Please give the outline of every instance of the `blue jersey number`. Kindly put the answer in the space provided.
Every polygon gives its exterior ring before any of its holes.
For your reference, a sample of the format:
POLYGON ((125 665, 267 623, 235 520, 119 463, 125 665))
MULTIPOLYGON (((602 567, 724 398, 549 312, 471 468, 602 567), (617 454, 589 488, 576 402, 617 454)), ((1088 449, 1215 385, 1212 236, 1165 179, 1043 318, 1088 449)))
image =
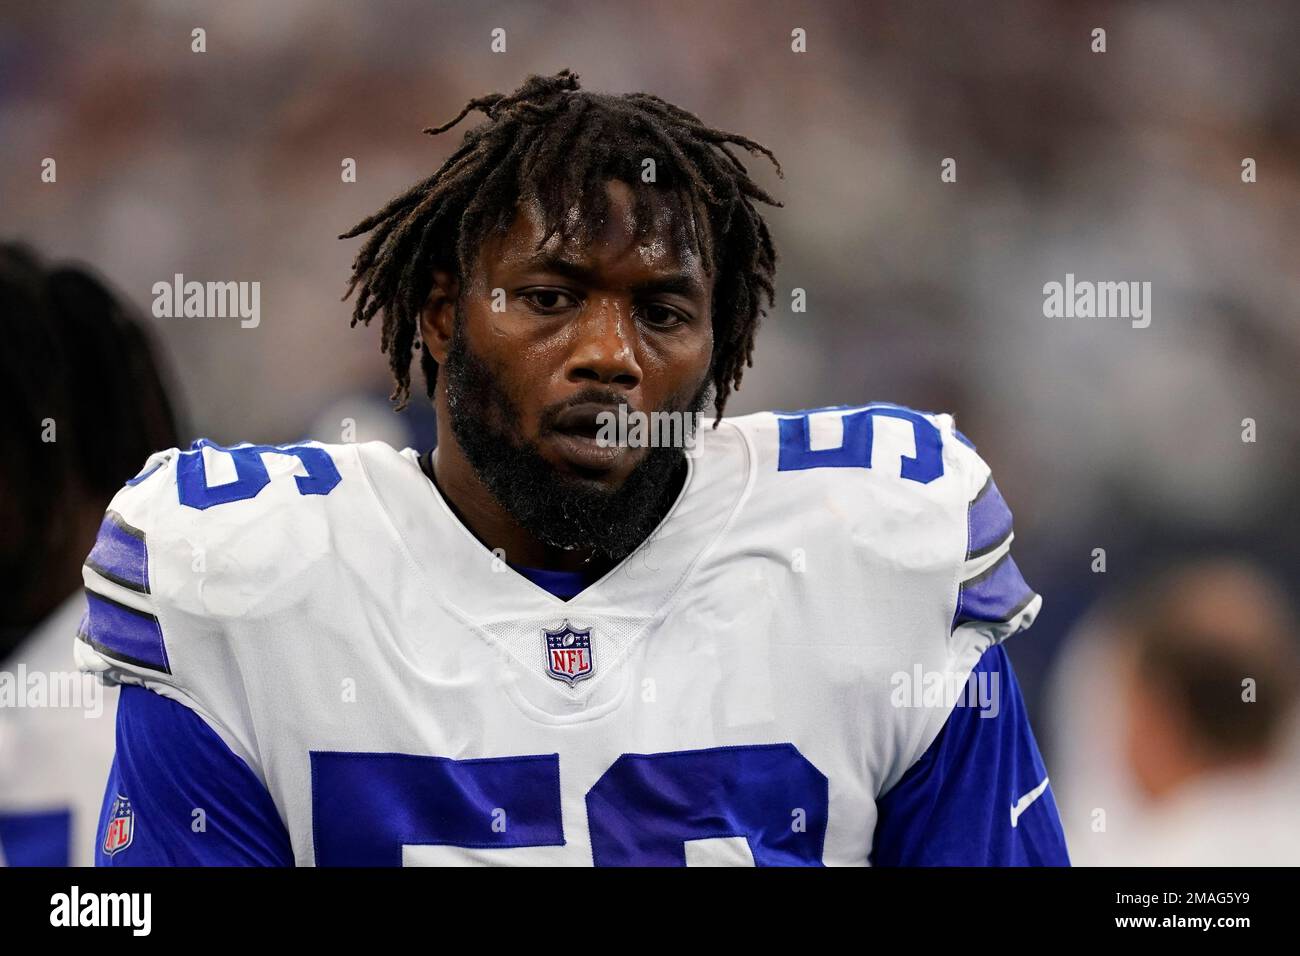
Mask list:
POLYGON ((342 480, 337 467, 324 449, 307 445, 245 445, 226 449, 204 438, 192 443, 191 450, 181 454, 177 466, 177 480, 180 504, 201 510, 217 505, 253 498, 271 482, 262 454, 267 452, 296 456, 302 463, 308 475, 295 477, 299 493, 305 495, 326 495, 342 480), (234 464, 236 477, 234 481, 214 486, 208 484, 203 455, 204 446, 229 454, 234 464))
POLYGON ((625 753, 604 773, 586 796, 594 865, 600 866, 685 866, 685 841, 744 836, 757 866, 821 866, 829 802, 827 778, 790 743, 770 745, 718 748, 647 755, 625 753))
MULTIPOLYGON (((829 799, 827 778, 792 745, 786 743, 649 754, 626 754, 617 759, 585 796, 594 863, 598 866, 685 865, 687 841, 726 837, 745 838, 757 866, 821 865, 829 799)), ((401 866, 403 845, 445 845, 473 848, 504 848, 563 845, 559 755, 533 755, 481 760, 460 760, 407 754, 311 752, 313 829, 318 866, 401 866)))
POLYGON ((938 428, 925 416, 912 410, 892 405, 872 405, 844 412, 840 418, 842 425, 842 441, 838 447, 812 450, 810 438, 810 416, 819 412, 841 411, 828 409, 782 415, 778 418, 779 440, 778 471, 800 470, 828 467, 871 468, 874 433, 874 420, 878 417, 896 418, 912 425, 916 455, 902 458, 899 477, 925 484, 941 477, 944 471, 942 456, 942 438, 938 428))

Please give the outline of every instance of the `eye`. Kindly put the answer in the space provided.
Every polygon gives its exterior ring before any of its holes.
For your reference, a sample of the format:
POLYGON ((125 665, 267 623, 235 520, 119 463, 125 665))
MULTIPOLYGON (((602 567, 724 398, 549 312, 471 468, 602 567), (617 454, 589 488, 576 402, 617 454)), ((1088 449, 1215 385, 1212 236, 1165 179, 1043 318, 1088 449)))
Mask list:
POLYGON ((534 311, 543 314, 555 314, 577 306, 577 300, 575 296, 561 289, 546 287, 538 287, 522 291, 519 295, 534 311))
POLYGON ((689 322, 688 317, 678 309, 658 303, 648 303, 640 307, 640 311, 645 322, 655 328, 662 329, 669 329, 689 322))

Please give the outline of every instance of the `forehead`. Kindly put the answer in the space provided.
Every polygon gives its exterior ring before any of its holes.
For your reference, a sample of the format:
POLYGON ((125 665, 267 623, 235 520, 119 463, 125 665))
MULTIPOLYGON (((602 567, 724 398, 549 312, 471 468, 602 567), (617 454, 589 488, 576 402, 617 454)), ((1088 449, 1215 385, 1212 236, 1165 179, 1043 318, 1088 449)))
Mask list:
MULTIPOLYGON (((484 244, 483 255, 502 265, 524 267, 535 262, 560 260, 591 267, 629 266, 654 271, 672 270, 690 272, 705 278, 698 249, 692 249, 689 239, 696 218, 694 211, 669 202, 661 190, 647 188, 639 215, 633 187, 615 179, 604 184, 607 206, 598 220, 594 219, 594 202, 569 208, 561 229, 548 236, 546 209, 537 197, 523 198, 506 233, 491 237, 484 244)), ((701 217, 701 241, 709 242, 707 217, 701 217)))

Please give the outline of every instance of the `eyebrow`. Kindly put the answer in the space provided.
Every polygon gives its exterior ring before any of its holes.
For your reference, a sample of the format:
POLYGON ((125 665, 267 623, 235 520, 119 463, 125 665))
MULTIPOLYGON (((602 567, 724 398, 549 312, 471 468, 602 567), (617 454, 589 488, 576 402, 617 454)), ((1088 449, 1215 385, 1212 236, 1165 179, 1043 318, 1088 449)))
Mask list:
MULTIPOLYGON (((634 294, 673 293, 689 297, 704 297, 704 289, 695 277, 685 272, 673 272, 634 284, 630 289, 634 294)), ((593 284, 597 270, 583 263, 553 255, 539 255, 522 264, 522 269, 552 272, 585 284, 593 284)))

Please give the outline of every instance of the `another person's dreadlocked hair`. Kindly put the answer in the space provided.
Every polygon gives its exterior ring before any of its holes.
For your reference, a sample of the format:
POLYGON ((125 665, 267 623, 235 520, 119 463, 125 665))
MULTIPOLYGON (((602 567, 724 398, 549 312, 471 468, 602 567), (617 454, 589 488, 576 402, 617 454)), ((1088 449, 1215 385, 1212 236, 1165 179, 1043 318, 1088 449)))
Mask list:
MULTIPOLYGON (((566 69, 551 77, 532 76, 512 95, 496 93, 472 99, 452 121, 423 132, 436 135, 452 128, 475 109, 491 121, 468 131, 460 148, 433 174, 340 237, 345 239, 371 233, 356 258, 345 300, 359 287, 351 324, 368 324, 375 313, 383 312, 381 347, 388 355, 396 386, 391 398, 400 412, 409 401, 411 361, 421 312, 431 290, 435 268, 462 279, 474 268, 479 247, 492 231, 506 233, 522 200, 537 199, 545 213, 545 242, 558 232, 562 240, 588 241, 609 209, 604 181, 618 178, 634 188, 639 233, 649 230, 651 197, 641 180, 643 160, 654 159, 658 194, 671 206, 678 240, 700 255, 704 269, 715 272, 712 313, 715 344, 711 372, 718 418, 751 362, 758 321, 773 302, 776 255, 768 229, 752 201, 780 205, 753 181, 727 144, 767 157, 782 176, 780 165, 768 148, 742 136, 704 126, 696 116, 648 93, 610 95, 580 91, 578 76, 566 69), (709 216, 706 236, 699 221, 701 211, 709 216), (583 214, 572 219, 566 214, 576 206, 583 214)), ((420 358, 429 396, 433 397, 438 365, 424 345, 420 358)))
POLYGON ((79 586, 79 565, 85 554, 76 554, 71 579, 61 580, 70 549, 79 543, 81 509, 102 510, 151 453, 177 445, 182 426, 170 395, 171 372, 144 319, 88 268, 68 263, 49 264, 25 245, 0 241, 0 390, 0 552, 0 661, 51 606, 37 603, 44 597, 62 598, 79 586))

